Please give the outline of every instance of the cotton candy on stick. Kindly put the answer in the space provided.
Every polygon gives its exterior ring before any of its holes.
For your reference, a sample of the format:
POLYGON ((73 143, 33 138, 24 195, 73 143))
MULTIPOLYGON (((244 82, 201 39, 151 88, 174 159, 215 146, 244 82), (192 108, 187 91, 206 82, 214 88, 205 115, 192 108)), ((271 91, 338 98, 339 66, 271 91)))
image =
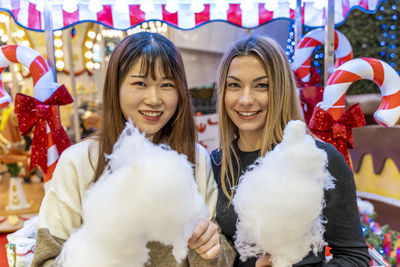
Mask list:
POLYGON ((235 245, 243 260, 253 256, 258 256, 266 253, 270 254, 274 267, 287 267, 298 262, 308 254, 311 249, 315 253, 323 247, 324 220, 321 215, 324 204, 324 189, 334 188, 333 179, 326 168, 327 162, 327 156, 325 152, 317 147, 315 141, 305 132, 305 123, 298 121, 290 121, 285 129, 283 141, 264 157, 258 160, 256 164, 241 177, 233 201, 234 208, 238 217, 235 245))
POLYGON ((83 225, 67 240, 58 261, 64 267, 97 266, 142 266, 149 260, 148 251, 146 244, 150 241, 158 241, 164 244, 173 246, 173 254, 178 262, 185 258, 187 251, 187 241, 191 236, 195 226, 199 220, 207 217, 208 210, 203 198, 198 192, 193 173, 193 169, 186 156, 181 155, 165 146, 155 145, 146 139, 131 123, 128 123, 114 147, 113 153, 109 156, 110 160, 109 167, 96 183, 88 190, 83 201, 83 225))

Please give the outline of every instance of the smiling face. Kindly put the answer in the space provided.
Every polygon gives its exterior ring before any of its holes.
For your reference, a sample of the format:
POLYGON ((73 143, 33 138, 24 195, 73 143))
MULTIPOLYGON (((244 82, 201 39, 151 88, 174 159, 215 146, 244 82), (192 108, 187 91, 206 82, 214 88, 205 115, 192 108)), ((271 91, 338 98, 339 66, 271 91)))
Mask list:
POLYGON ((151 74, 142 69, 142 61, 140 58, 132 67, 125 79, 121 85, 119 93, 119 97, 120 105, 123 115, 126 121, 129 117, 140 131, 144 131, 148 137, 152 136, 161 130, 173 116, 178 106, 179 94, 174 81, 171 77, 167 77, 161 72, 160 63, 155 64, 155 75, 154 80, 151 74))
POLYGON ((267 112, 269 97, 269 80, 264 66, 261 60, 257 56, 240 56, 233 58, 230 65, 227 73, 224 102, 226 111, 229 117, 238 129, 239 136, 249 136, 260 139, 266 122, 267 112))

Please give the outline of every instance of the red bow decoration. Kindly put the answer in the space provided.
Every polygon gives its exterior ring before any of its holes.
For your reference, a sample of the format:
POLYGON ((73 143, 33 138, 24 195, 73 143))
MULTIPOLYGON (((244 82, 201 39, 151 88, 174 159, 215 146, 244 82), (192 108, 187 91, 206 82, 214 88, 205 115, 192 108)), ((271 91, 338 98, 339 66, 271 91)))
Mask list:
POLYGON ((321 83, 320 77, 315 67, 311 67, 310 72, 310 82, 302 82, 298 76, 297 72, 294 72, 296 80, 297 86, 300 90, 299 91, 299 95, 304 117, 306 124, 308 124, 311 118, 314 109, 317 103, 321 102, 323 98, 323 92, 324 88, 320 86, 317 86, 317 84, 321 83))
POLYGON ((314 111, 309 124, 309 127, 313 133, 325 142, 330 143, 335 146, 338 151, 345 156, 346 161, 350 167, 351 167, 347 149, 349 148, 353 148, 353 141, 352 128, 360 127, 365 125, 366 123, 364 116, 362 112, 359 104, 354 104, 343 114, 339 120, 334 120, 332 116, 326 111, 318 107, 315 107, 314 111))
POLYGON ((73 100, 65 86, 61 85, 48 99, 42 102, 30 96, 18 93, 15 100, 15 112, 17 116, 19 125, 19 130, 22 135, 27 135, 35 126, 32 144, 32 148, 30 165, 30 169, 37 165, 41 167, 44 173, 47 173, 47 156, 48 142, 46 125, 47 123, 50 129, 50 133, 57 148, 59 155, 67 148, 71 145, 68 137, 61 124, 59 110, 58 106, 72 103, 73 100))
POLYGON ((294 71, 296 83, 298 88, 302 88, 314 86, 321 83, 320 74, 319 76, 318 69, 315 67, 311 67, 310 70, 310 78, 309 82, 302 82, 300 78, 299 73, 298 71, 294 71))

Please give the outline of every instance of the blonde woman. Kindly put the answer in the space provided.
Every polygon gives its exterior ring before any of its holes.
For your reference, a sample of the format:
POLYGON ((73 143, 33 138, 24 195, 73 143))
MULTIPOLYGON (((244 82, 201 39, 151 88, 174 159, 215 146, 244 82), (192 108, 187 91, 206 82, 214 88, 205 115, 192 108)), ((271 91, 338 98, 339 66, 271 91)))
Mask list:
MULTIPOLYGON (((218 88, 218 97, 220 125, 220 148, 212 152, 211 156, 214 174, 218 185, 219 192, 216 217, 223 233, 232 244, 236 230, 237 215, 234 211, 231 201, 234 195, 233 187, 237 185, 240 175, 259 157, 264 155, 273 149, 282 140, 284 128, 289 121, 302 119, 295 83, 289 63, 282 50, 276 42, 270 39, 254 36, 236 42, 225 54, 220 65, 218 88)), ((336 179, 336 189, 325 192, 326 207, 323 212, 327 220, 325 238, 332 250, 333 258, 329 263, 325 263, 325 257, 323 252, 316 256, 311 253, 295 266, 369 266, 368 250, 363 237, 357 209, 355 186, 352 173, 341 154, 331 145, 316 140, 317 146, 327 152, 329 163, 328 170, 336 179)), ((243 263, 237 257, 233 266, 272 266, 268 256, 257 259, 252 258, 243 263)))

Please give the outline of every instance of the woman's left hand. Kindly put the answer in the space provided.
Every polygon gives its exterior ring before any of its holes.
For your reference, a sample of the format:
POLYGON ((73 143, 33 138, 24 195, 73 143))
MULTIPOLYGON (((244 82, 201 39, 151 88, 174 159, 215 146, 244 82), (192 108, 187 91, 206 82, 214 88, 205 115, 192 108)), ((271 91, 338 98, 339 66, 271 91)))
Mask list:
POLYGON ((265 255, 261 257, 256 261, 256 267, 272 267, 272 263, 270 259, 270 255, 265 255))
POLYGON ((209 220, 207 219, 202 219, 196 226, 193 232, 192 236, 188 241, 188 246, 193 249, 203 258, 207 259, 211 259, 215 257, 220 251, 221 247, 219 239, 218 226, 209 220))

